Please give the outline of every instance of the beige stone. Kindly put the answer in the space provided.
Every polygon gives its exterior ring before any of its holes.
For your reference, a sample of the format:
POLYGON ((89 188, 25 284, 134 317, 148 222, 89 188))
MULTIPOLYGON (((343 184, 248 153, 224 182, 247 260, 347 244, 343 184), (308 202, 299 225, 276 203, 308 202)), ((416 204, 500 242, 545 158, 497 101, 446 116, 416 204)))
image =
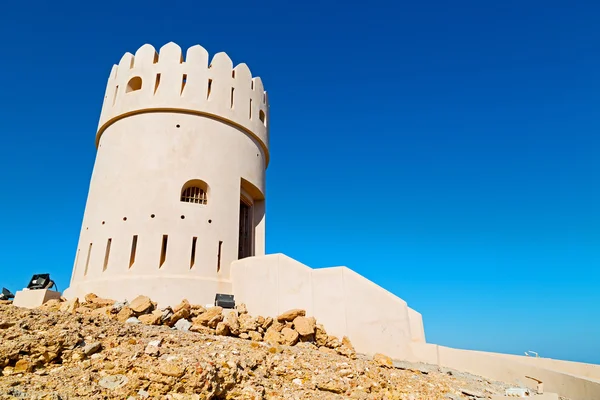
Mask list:
POLYGON ((237 310, 240 315, 248 313, 248 311, 245 303, 241 303, 237 306, 237 310))
POLYGON ((58 311, 61 307, 62 303, 60 299, 51 299, 45 303, 38 307, 38 308, 49 311, 58 311))
POLYGON ((390 357, 380 353, 376 353, 373 357, 373 361, 380 366, 390 368, 394 367, 393 366, 393 361, 390 357))
POLYGON ((176 315, 179 311, 184 309, 188 311, 188 315, 191 310, 191 306, 188 300, 186 299, 184 299, 183 301, 173 308, 174 315, 175 313, 176 315))
POLYGON ((283 343, 284 340, 282 335, 280 333, 273 329, 267 329, 267 330, 264 336, 263 341, 270 344, 275 345, 283 343))
POLYGON ((100 316, 110 318, 113 316, 111 310, 112 310, 112 306, 103 306, 105 307, 94 308, 91 314, 93 315, 100 316))
POLYGON ((261 326, 264 330, 266 330, 273 324, 274 320, 272 317, 266 317, 264 321, 261 326))
POLYGON ((298 341, 299 336, 298 332, 294 331, 293 329, 287 328, 283 328, 281 334, 283 337, 283 344, 291 346, 295 345, 298 341))
POLYGON ((326 346, 334 349, 339 347, 342 345, 339 339, 335 336, 328 336, 326 346))
POLYGON ((138 318, 143 324, 150 325, 160 325, 162 313, 158 310, 156 310, 152 313, 139 316, 138 318))
POLYGON ((293 321, 294 328, 298 333, 299 335, 304 336, 311 335, 315 333, 316 320, 312 317, 306 317, 298 316, 293 321))
POLYGON ((304 316, 306 315, 306 311, 302 309, 293 309, 285 312, 281 314, 276 319, 280 322, 289 322, 293 321, 296 317, 300 316, 304 316))
POLYGON ((315 330, 315 341, 318 346, 326 346, 328 340, 328 336, 326 331, 322 324, 317 324, 315 330))
MULTIPOLYGON (((181 308, 172 315, 169 320, 168 324, 169 326, 173 326, 181 319, 186 319, 189 317, 190 313, 188 308, 182 307, 184 308, 181 308)), ((162 316, 162 311, 161 314, 162 316)))
POLYGON ((240 332, 246 333, 250 331, 253 331, 257 329, 257 324, 255 318, 251 316, 248 314, 241 314, 238 318, 238 320, 240 328, 240 332))
POLYGON ((16 373, 22 373, 29 372, 33 369, 32 365, 28 361, 24 359, 21 359, 16 362, 13 372, 16 373))
POLYGON ((189 331, 208 335, 216 333, 215 332, 215 331, 204 325, 196 323, 193 323, 191 327, 190 326, 189 331))
POLYGON ((131 308, 127 306, 124 306, 119 312, 116 317, 118 321, 124 323, 131 317, 135 315, 135 314, 131 308))
POLYGON ((164 375, 173 377, 178 378, 184 375, 185 371, 184 367, 178 364, 171 362, 164 362, 159 365, 159 369, 160 373, 164 375))
POLYGON ((208 308, 207 311, 195 318, 193 322, 196 323, 203 325, 208 326, 209 321, 213 320, 216 316, 222 315, 222 307, 217 306, 215 307, 208 308))
POLYGON ((80 306, 79 299, 76 297, 63 303, 60 307, 60 311, 62 312, 75 313, 75 312, 80 306))
POLYGON ((91 303, 92 301, 98 297, 95 293, 86 293, 84 297, 85 302, 91 303))
POLYGON ((251 340, 256 341, 262 341, 263 337, 259 332, 255 331, 249 331, 248 334, 249 335, 251 340))
POLYGON ((207 325, 210 329, 211 328, 215 329, 218 324, 223 320, 223 315, 215 315, 212 319, 208 321, 207 325))
POLYGON ((223 323, 224 323, 228 326, 229 330, 232 335, 236 336, 240 334, 240 326, 239 324, 237 315, 234 313, 228 313, 224 316, 223 323))
POLYGON ((215 331, 216 335, 225 336, 229 335, 230 331, 229 332, 229 327, 226 323, 222 322, 220 322, 216 325, 216 329, 215 331))
POLYGON ((138 296, 129 304, 129 308, 135 312, 135 313, 140 314, 144 313, 148 311, 152 311, 153 305, 153 304, 150 298, 146 296, 138 296))

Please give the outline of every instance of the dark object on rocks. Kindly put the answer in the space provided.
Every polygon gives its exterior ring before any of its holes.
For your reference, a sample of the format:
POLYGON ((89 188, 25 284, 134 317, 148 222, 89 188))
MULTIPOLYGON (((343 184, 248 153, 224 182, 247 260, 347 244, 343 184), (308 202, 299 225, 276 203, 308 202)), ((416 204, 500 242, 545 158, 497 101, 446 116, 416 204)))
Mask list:
POLYGON ((219 306, 225 309, 233 309, 235 308, 235 304, 234 295, 225 294, 221 294, 217 293, 215 299, 215 306, 219 306))

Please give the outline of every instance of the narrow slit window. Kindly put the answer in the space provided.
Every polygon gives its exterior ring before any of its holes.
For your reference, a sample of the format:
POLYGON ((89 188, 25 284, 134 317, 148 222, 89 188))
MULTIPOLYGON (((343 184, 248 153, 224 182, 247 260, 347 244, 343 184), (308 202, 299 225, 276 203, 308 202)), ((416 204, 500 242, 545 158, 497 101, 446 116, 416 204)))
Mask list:
POLYGON ((252 119, 252 99, 250 99, 249 106, 249 118, 252 119))
POLYGON ((134 235, 132 239, 132 243, 131 247, 130 258, 129 268, 131 268, 133 265, 135 261, 136 255, 137 243, 138 239, 138 235, 134 235))
POLYGON ((159 267, 160 269, 163 265, 166 259, 167 247, 168 239, 168 235, 163 235, 162 238, 161 252, 160 257, 160 262, 159 267))
POLYGON ((233 110, 234 104, 234 89, 232 86, 231 91, 231 95, 230 108, 232 108, 233 110))
POLYGON ((266 116, 264 111, 262 110, 260 110, 259 113, 259 118, 262 123, 266 126, 266 116))
POLYGON ((73 270, 72 278, 72 280, 75 275, 77 270, 79 257, 80 253, 80 249, 77 249, 76 257, 73 270))
POLYGON ((186 85, 187 81, 187 74, 183 74, 182 81, 181 90, 180 95, 182 95, 186 85))
POLYGON ((107 240, 107 242, 104 261, 103 270, 104 272, 107 268, 109 259, 110 251, 112 241, 112 237, 107 240))
POLYGON ((89 246, 86 262, 84 273, 84 276, 87 275, 90 259, 92 248, 92 243, 90 243, 89 246))
POLYGON ((196 251, 197 237, 193 237, 192 242, 191 254, 190 265, 190 269, 194 266, 195 262, 196 251))
POLYGON ((209 79, 208 82, 207 95, 207 99, 209 99, 210 98, 212 82, 212 79, 209 79))
POLYGON ((115 89, 113 100, 113 106, 115 105, 116 101, 119 88, 119 85, 117 85, 115 89))
POLYGON ((220 270, 221 254, 221 253, 223 241, 219 241, 218 249, 217 262, 217 272, 221 271, 220 270))
POLYGON ((160 84, 161 76, 161 74, 159 73, 157 73, 156 76, 154 92, 155 95, 156 93, 158 88, 160 84))

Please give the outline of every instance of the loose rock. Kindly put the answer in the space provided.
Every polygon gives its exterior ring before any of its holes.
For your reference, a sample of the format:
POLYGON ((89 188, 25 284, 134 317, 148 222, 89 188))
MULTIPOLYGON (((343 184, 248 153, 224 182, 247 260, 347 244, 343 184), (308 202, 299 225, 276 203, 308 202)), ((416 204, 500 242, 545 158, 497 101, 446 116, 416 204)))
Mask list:
POLYGON ((280 322, 292 321, 297 317, 301 316, 305 316, 306 314, 305 310, 299 309, 294 309, 287 311, 277 317, 277 320, 280 322))

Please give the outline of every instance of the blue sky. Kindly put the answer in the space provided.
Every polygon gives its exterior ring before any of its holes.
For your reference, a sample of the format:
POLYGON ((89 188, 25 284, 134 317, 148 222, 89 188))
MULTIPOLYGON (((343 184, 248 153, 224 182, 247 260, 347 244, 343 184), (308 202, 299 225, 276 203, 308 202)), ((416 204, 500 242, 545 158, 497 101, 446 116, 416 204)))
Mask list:
POLYGON ((448 346, 515 353, 532 350, 549 357, 600 363, 600 289, 600 161, 600 58, 599 3, 572 1, 505 1, 498 5, 479 1, 341 2, 307 0, 302 2, 185 2, 181 1, 7 2, 0 13, 1 62, 0 173, 2 184, 0 285, 15 290, 25 285, 32 273, 50 271, 62 291, 68 284, 95 154, 94 137, 108 73, 124 52, 133 52, 145 42, 158 47, 172 40, 185 48, 200 43, 212 54, 225 50, 236 63, 246 62, 263 80, 271 101, 271 163, 267 172, 267 252, 283 252, 313 267, 346 265, 396 294, 423 314, 428 341, 448 346))

